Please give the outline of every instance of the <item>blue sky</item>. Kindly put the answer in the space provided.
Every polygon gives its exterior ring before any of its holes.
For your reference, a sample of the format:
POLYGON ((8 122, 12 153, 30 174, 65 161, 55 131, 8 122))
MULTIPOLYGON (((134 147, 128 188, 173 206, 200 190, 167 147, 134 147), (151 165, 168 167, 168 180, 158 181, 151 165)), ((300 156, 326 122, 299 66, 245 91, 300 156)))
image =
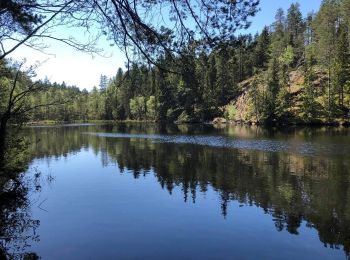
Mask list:
POLYGON ((250 20, 252 20, 252 24, 248 31, 254 33, 261 30, 265 25, 269 25, 273 23, 275 16, 276 10, 281 7, 286 11, 292 3, 299 2, 301 10, 305 17, 309 12, 314 11, 318 11, 321 4, 322 0, 302 0, 298 1, 292 0, 260 0, 260 6, 261 10, 255 17, 250 20))
MULTIPOLYGON (((124 67, 125 58, 116 47, 110 47, 106 41, 101 40, 100 45, 103 47, 110 58, 105 58, 97 56, 92 58, 90 55, 73 50, 65 45, 54 42, 50 42, 51 47, 45 51, 54 55, 46 55, 32 50, 25 47, 21 47, 12 54, 11 57, 18 60, 26 58, 28 63, 32 64, 36 62, 45 62, 42 66, 37 69, 37 78, 43 79, 47 76, 52 82, 60 82, 64 81, 68 84, 77 86, 81 89, 85 88, 91 90, 94 86, 98 86, 100 75, 103 74, 112 77, 116 74, 118 67, 124 67)), ((261 0, 260 6, 261 10, 255 17, 251 18, 252 24, 250 28, 246 31, 242 31, 242 33, 255 33, 259 31, 266 25, 270 25, 274 20, 276 10, 280 7, 285 10, 296 1, 290 0, 261 0)), ((309 12, 313 10, 318 11, 322 0, 301 0, 299 2, 304 16, 309 12)), ((82 38, 83 32, 76 32, 82 38)))

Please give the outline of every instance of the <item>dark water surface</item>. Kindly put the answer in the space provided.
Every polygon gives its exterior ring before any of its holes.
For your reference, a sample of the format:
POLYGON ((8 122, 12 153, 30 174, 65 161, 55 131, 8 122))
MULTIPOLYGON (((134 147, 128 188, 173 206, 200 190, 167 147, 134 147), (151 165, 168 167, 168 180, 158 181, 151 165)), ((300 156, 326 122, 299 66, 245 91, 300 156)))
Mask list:
POLYGON ((150 124, 120 125, 111 126, 96 126, 90 125, 59 127, 44 127, 27 129, 26 134, 30 140, 33 160, 29 167, 28 176, 39 176, 38 188, 28 194, 30 202, 26 210, 27 218, 37 224, 26 233, 25 249, 47 259, 346 259, 350 249, 350 129, 293 129, 281 131, 239 126, 216 129, 210 126, 169 126, 163 127, 150 124))

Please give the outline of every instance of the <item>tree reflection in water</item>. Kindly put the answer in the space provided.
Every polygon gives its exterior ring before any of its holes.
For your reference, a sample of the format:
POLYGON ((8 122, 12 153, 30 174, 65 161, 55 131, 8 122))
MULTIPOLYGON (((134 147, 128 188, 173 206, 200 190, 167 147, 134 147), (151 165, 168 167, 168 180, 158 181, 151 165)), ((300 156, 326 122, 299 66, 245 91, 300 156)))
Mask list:
MULTIPOLYGON (((195 203, 198 192, 205 193, 210 186, 219 194, 221 202, 219 207, 224 218, 228 215, 228 204, 232 201, 237 201, 243 205, 254 205, 263 209, 265 213, 270 214, 278 231, 286 230, 292 234, 297 234, 302 222, 306 222, 308 227, 318 230, 319 238, 326 246, 337 248, 343 246, 347 256, 350 250, 350 158, 344 153, 336 156, 328 155, 311 155, 305 156, 297 153, 271 152, 213 147, 205 145, 177 144, 130 137, 122 138, 99 137, 95 135, 81 134, 85 132, 91 132, 160 134, 215 135, 222 134, 249 139, 255 139, 259 137, 279 139, 288 138, 297 142, 315 138, 323 142, 332 141, 350 134, 346 131, 336 133, 336 138, 330 139, 334 131, 310 129, 293 130, 286 133, 272 132, 258 128, 228 128, 214 131, 208 127, 136 125, 121 124, 117 126, 98 126, 35 128, 29 129, 27 134, 31 141, 31 154, 36 158, 46 158, 49 162, 51 158, 69 155, 88 147, 101 156, 103 166, 116 162, 121 172, 131 171, 136 179, 143 175, 154 173, 161 187, 172 194, 174 187, 181 187, 185 203, 191 201, 195 203)), ((35 229, 39 223, 30 219, 30 215, 25 213, 29 201, 17 199, 7 207, 2 204, 1 217, 12 210, 11 219, 4 218, 3 223, 7 223, 11 227, 18 225, 18 228, 10 229, 2 226, 1 233, 9 237, 20 237, 21 230, 32 230, 35 236, 35 229)))
POLYGON ((36 191, 40 191, 40 186, 39 181, 40 173, 34 174, 35 179, 28 178, 22 174, 18 175, 15 180, 10 180, 5 183, 0 191, 0 259, 38 259, 38 256, 34 253, 30 251, 30 245, 34 242, 39 241, 39 235, 35 232, 41 221, 32 219, 31 212, 31 202, 28 195, 32 189, 36 189, 36 191))

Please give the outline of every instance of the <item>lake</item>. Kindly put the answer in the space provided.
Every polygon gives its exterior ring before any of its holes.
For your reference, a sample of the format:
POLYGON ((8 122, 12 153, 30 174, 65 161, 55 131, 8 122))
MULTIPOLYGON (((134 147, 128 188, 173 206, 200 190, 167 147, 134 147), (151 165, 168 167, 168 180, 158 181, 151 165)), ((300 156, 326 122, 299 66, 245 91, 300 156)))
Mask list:
POLYGON ((47 127, 34 127, 23 130, 30 142, 31 163, 25 176, 32 183, 27 195, 25 207, 13 209, 18 215, 19 228, 13 225, 15 237, 3 242, 8 251, 18 256, 24 252, 33 252, 44 259, 347 259, 350 251, 350 130, 342 128, 287 128, 278 130, 244 126, 230 126, 219 128, 207 125, 173 125, 163 126, 152 124, 86 125, 47 127))

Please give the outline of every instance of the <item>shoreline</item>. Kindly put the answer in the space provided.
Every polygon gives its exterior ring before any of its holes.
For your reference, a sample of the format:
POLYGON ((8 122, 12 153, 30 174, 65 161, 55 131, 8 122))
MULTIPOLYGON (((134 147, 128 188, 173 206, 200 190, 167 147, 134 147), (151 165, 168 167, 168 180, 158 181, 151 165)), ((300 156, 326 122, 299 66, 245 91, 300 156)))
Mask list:
POLYGON ((163 124, 186 125, 200 125, 225 126, 235 126, 233 125, 242 126, 247 126, 272 127, 334 127, 342 127, 346 128, 350 127, 350 122, 345 121, 339 122, 332 122, 328 123, 324 122, 302 123, 278 122, 256 122, 234 121, 228 120, 221 118, 217 118, 212 121, 202 122, 168 122, 164 121, 144 120, 92 120, 80 121, 82 120, 74 121, 54 121, 50 120, 36 121, 31 121, 24 124, 24 126, 59 126, 81 124, 106 124, 129 123, 163 124))

